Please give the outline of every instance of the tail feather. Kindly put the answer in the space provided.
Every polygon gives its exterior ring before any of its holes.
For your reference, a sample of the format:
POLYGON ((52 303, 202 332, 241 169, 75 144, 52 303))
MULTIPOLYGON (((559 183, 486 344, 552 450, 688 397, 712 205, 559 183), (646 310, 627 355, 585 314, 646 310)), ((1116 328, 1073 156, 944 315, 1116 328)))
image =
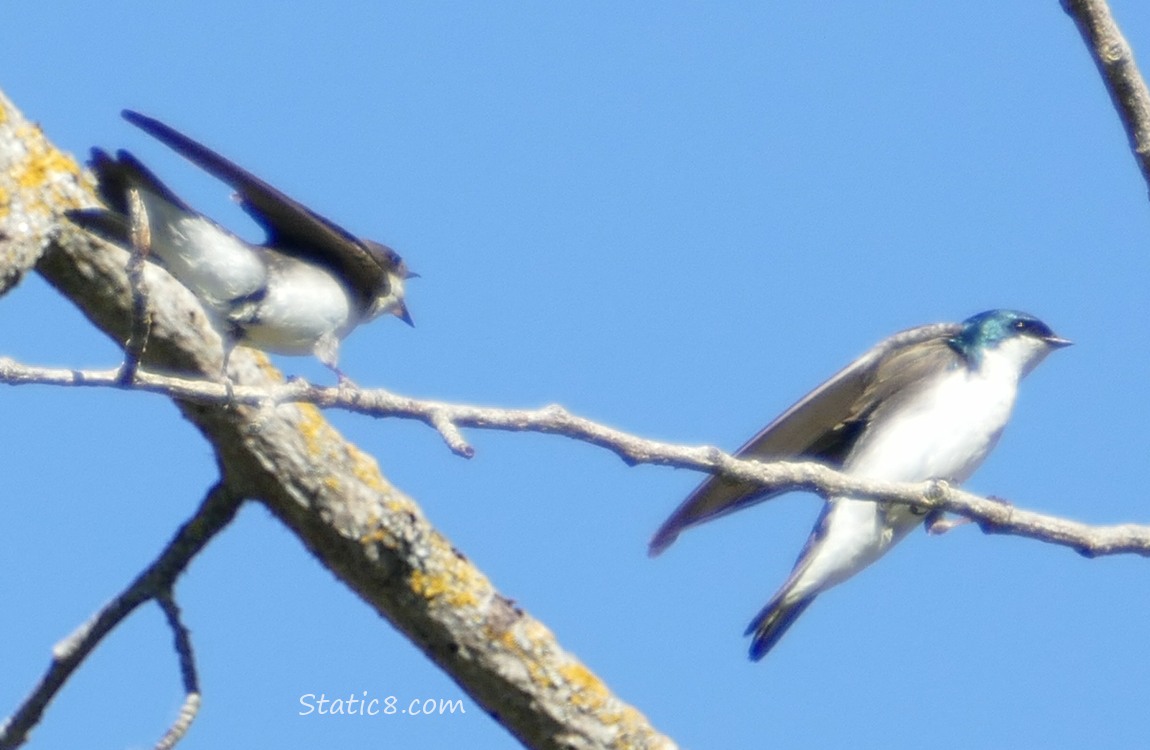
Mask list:
POLYGON ((102 149, 93 147, 89 164, 97 179, 97 191, 105 208, 74 210, 67 211, 66 215, 69 220, 91 233, 115 244, 125 247, 130 246, 128 194, 133 187, 146 191, 183 210, 191 210, 146 167, 127 151, 118 151, 114 157, 102 149))
POLYGON ((102 209, 84 209, 82 210, 70 210, 65 212, 66 217, 72 222, 90 233, 119 246, 126 247, 130 244, 130 230, 127 217, 114 211, 102 209))
POLYGON ((114 158, 104 150, 93 147, 89 164, 97 179, 97 189, 103 203, 112 210, 124 215, 128 214, 127 196, 130 187, 135 186, 143 189, 182 209, 189 210, 186 204, 167 187, 161 180, 128 151, 119 150, 114 158))
POLYGON ((796 620, 816 598, 816 593, 789 603, 783 600, 786 588, 769 602, 752 621, 744 634, 754 636, 749 650, 750 658, 755 661, 761 660, 776 644, 796 620))
POLYGON ((90 154, 89 165, 97 180, 97 192, 103 204, 113 211, 126 215, 128 211, 126 195, 131 183, 127 170, 123 169, 118 161, 101 148, 92 148, 90 154))

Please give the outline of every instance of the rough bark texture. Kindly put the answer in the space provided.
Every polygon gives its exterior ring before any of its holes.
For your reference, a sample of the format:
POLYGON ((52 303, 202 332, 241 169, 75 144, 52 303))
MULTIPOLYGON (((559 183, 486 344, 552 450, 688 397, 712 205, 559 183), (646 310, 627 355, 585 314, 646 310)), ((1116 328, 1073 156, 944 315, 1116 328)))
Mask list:
MULTIPOLYGON (((403 633, 524 744, 538 748, 670 748, 675 744, 655 731, 638 711, 617 699, 591 671, 562 649, 547 628, 498 593, 484 575, 427 522, 413 500, 385 480, 374 459, 343 439, 311 405, 219 406, 176 401, 182 412, 212 444, 229 486, 266 505, 326 567, 403 633)), ((96 325, 121 344, 128 334, 131 297, 125 270, 128 253, 96 243, 57 218, 62 209, 94 202, 72 159, 55 150, 35 127, 19 124, 0 134, 0 164, 7 165, 0 228, 6 231, 4 281, 9 287, 42 251, 37 270, 96 325)), ((156 267, 146 269, 153 324, 142 363, 149 370, 216 375, 221 361, 220 343, 199 305, 188 291, 156 267)), ((232 357, 233 380, 240 385, 272 386, 283 378, 261 355, 239 349, 232 357)), ((0 123, 23 122, 7 100, 0 99, 0 123)))
POLYGON ((73 158, 57 150, 46 139, 38 126, 28 121, 0 91, 0 296, 16 285, 42 254, 55 226, 56 214, 62 209, 76 206, 87 192, 81 187, 80 167, 73 158))

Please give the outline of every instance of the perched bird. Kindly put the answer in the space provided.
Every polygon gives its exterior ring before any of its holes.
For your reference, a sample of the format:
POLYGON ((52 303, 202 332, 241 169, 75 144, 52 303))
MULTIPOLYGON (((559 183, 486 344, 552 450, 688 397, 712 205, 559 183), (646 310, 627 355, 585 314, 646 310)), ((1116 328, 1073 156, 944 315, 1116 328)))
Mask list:
MULTIPOLYGON (((783 413, 736 452, 740 458, 818 461, 857 477, 908 482, 943 479, 957 484, 969 478, 995 446, 1010 416, 1020 380, 1054 350, 1071 344, 1035 317, 1018 311, 992 310, 977 314, 960 324, 935 324, 909 329, 884 340, 783 413)), ((819 594, 840 583, 874 562, 924 519, 923 511, 907 506, 836 497, 827 501, 788 579, 749 625, 751 659, 762 659, 819 594)), ((650 543, 650 555, 660 554, 685 529, 776 496, 781 493, 713 475, 701 484, 662 525, 650 543)))
POLYGON ((184 203, 128 151, 119 150, 114 158, 101 149, 93 148, 91 163, 105 208, 70 211, 67 215, 72 222, 113 242, 130 248, 129 192, 134 191, 140 198, 151 239, 149 251, 177 279, 201 299, 225 341, 225 357, 237 342, 279 354, 314 354, 344 380, 338 368, 339 342, 360 324, 389 313, 411 324, 404 297, 404 281, 415 276, 396 252, 383 244, 354 236, 208 148, 155 119, 125 109, 123 117, 230 186, 242 208, 267 231, 264 244, 250 244, 184 203))

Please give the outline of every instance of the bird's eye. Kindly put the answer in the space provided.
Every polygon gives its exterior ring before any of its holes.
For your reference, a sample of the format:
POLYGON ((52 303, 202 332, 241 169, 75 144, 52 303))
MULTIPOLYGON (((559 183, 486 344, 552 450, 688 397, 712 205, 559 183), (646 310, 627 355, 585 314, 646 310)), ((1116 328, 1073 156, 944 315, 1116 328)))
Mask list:
POLYGON ((1052 337, 1053 333, 1050 328, 1040 321, 1033 319, 1021 319, 1013 322, 1012 326, 1014 330, 1021 334, 1031 336, 1042 339, 1052 337))

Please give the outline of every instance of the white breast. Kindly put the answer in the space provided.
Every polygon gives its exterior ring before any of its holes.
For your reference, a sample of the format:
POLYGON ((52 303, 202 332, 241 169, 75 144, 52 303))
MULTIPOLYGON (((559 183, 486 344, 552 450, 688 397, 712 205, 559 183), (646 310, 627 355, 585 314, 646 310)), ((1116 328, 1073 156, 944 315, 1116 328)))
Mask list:
POLYGON ((1003 347, 985 352, 981 366, 975 369, 960 367, 942 374, 911 403, 880 425, 873 425, 864 435, 844 465, 846 472, 866 477, 896 481, 917 481, 939 478, 960 482, 969 477, 995 445, 1011 413, 1024 363, 1003 347))
MULTIPOLYGON (((938 477, 961 483, 973 473, 996 443, 1010 415, 1021 377, 1036 365, 1050 348, 1032 337, 1016 337, 984 352, 979 368, 959 367, 939 375, 904 410, 867 429, 844 464, 844 470, 851 474, 894 481, 920 481, 938 477)), ((786 599, 793 602, 842 582, 877 559, 922 521, 922 516, 906 507, 835 497, 822 526, 822 537, 800 562, 786 599)))
POLYGON ((252 246, 204 217, 189 214, 156 195, 141 191, 152 232, 152 250, 168 270, 222 320, 228 321, 240 330, 244 341, 263 350, 286 354, 310 354, 323 337, 341 337, 358 322, 346 289, 329 271, 265 248, 252 246))
POLYGON ((322 337, 333 335, 340 338, 357 323, 348 292, 331 273, 317 266, 280 256, 270 264, 270 275, 267 294, 250 309, 238 309, 232 317, 243 329, 245 341, 261 349, 286 354, 310 354, 322 337))

